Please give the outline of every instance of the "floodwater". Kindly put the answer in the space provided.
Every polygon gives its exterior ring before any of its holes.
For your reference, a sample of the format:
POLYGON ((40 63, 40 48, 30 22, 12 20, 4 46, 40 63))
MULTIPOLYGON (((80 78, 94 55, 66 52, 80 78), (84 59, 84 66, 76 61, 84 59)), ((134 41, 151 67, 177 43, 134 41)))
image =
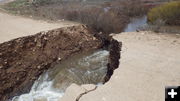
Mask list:
POLYGON ((36 81, 35 82, 29 93, 21 95, 21 96, 14 97, 12 101, 60 101, 60 99, 63 95, 67 87, 74 83, 81 85, 82 84, 92 84, 101 85, 107 72, 107 66, 109 54, 109 52, 105 50, 97 50, 95 51, 87 52, 75 55, 68 59, 64 61, 63 61, 57 65, 52 69, 48 70, 47 72, 40 76, 40 78, 36 81))
MULTIPOLYGON (((92 84, 101 85, 107 72, 107 67, 109 52, 105 50, 99 50, 95 51, 87 52, 75 55, 68 59, 58 64, 52 69, 49 70, 40 76, 38 80, 36 81, 35 82, 29 93, 14 97, 11 101, 60 101, 60 99, 63 95, 67 87, 71 85, 73 83, 75 83, 79 85, 86 84, 92 84)), ((141 27, 147 24, 147 18, 148 17, 144 16, 143 17, 135 18, 131 20, 131 21, 125 29, 124 31, 126 32, 130 32, 135 31, 141 27)))

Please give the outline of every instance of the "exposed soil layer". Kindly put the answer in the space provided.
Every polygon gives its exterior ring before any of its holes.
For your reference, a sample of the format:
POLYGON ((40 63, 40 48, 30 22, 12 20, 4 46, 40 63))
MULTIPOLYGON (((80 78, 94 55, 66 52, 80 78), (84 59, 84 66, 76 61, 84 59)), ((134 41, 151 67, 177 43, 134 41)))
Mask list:
POLYGON ((109 59, 108 63, 109 62, 107 65, 108 67, 107 73, 104 80, 104 83, 108 82, 113 74, 114 70, 118 68, 120 63, 119 60, 120 60, 121 52, 122 43, 117 41, 118 40, 116 40, 112 38, 110 39, 109 50, 110 54, 109 59))
POLYGON ((79 25, 81 26, 76 26, 64 28, 61 28, 45 32, 41 32, 35 35, 24 37, 19 38, 0 44, 0 97, 0 101, 5 101, 13 96, 28 92, 30 89, 33 83, 39 76, 41 74, 46 70, 53 67, 56 63, 67 58, 72 55, 72 54, 90 50, 100 48, 103 46, 103 41, 95 37, 94 37, 93 33, 90 29, 83 25, 79 25))

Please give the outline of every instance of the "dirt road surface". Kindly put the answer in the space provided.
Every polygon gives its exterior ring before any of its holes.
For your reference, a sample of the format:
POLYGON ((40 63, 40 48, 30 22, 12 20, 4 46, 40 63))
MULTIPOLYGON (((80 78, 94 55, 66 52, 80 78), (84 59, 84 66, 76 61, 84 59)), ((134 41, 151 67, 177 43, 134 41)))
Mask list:
POLYGON ((87 94, 81 97, 79 101, 165 101, 165 86, 180 86, 180 35, 170 34, 159 34, 151 32, 130 32, 128 33, 122 33, 113 37, 119 41, 122 41, 122 53, 120 61, 120 65, 113 75, 109 82, 104 85, 99 87, 94 91, 87 94))
POLYGON ((16 16, 4 13, 5 12, 0 11, 0 43, 11 40, 12 39, 24 36, 35 34, 41 31, 44 31, 53 29, 62 27, 71 26, 75 24, 76 23, 64 21, 56 23, 49 23, 45 21, 37 20, 33 20, 31 19, 18 16, 16 16))

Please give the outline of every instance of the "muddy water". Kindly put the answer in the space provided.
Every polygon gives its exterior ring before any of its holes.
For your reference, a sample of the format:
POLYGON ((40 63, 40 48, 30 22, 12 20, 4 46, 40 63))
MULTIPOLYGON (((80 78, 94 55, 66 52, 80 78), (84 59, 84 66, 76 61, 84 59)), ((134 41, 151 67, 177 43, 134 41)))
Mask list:
POLYGON ((26 94, 24 94, 18 97, 14 97, 12 101, 59 101, 59 100, 63 95, 66 88, 73 83, 80 84, 78 85, 85 84, 95 84, 97 85, 102 84, 104 77, 105 76, 107 71, 107 67, 109 52, 105 50, 96 50, 98 51, 93 51, 79 54, 75 55, 68 59, 64 61, 63 61, 57 65, 52 69, 43 74, 40 78, 36 81, 31 89, 30 93, 26 94))
MULTIPOLYGON (((14 97, 12 101, 60 101, 59 99, 62 97, 67 87, 74 83, 81 85, 82 84, 92 84, 101 85, 105 76, 107 71, 107 67, 109 52, 105 50, 100 50, 96 51, 86 52, 84 53, 75 55, 68 59, 58 64, 52 69, 47 71, 47 72, 40 76, 40 78, 36 81, 35 82, 29 93, 21 95, 21 96, 14 97)), ((128 25, 125 30, 125 32, 128 32, 135 31, 140 27, 146 24, 147 20, 146 16, 138 18, 131 19, 133 20, 128 24, 128 25)))

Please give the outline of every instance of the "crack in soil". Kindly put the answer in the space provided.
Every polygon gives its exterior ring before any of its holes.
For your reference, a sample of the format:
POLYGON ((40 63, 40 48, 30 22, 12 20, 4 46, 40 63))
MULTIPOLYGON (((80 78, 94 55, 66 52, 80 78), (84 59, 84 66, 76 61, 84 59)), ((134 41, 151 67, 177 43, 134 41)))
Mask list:
POLYGON ((79 101, 81 97, 85 95, 90 92, 95 91, 97 89, 97 85, 95 88, 91 90, 87 90, 87 91, 81 94, 77 97, 75 101, 79 101))

